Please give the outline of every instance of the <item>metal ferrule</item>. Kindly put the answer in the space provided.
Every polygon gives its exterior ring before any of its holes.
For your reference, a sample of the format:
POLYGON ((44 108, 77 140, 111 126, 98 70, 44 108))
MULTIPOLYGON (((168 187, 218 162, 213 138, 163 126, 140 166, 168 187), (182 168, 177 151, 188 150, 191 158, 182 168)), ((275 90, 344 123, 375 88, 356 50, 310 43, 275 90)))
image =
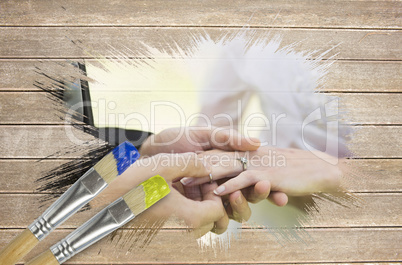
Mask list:
POLYGON ((93 217, 62 240, 50 248, 55 257, 58 261, 61 264, 79 252, 83 250, 133 219, 135 216, 122 198, 120 198, 93 217))
POLYGON ((90 201, 108 185, 99 174, 97 171, 91 168, 56 201, 36 220, 28 227, 33 234, 40 240, 44 238, 52 231, 90 201))

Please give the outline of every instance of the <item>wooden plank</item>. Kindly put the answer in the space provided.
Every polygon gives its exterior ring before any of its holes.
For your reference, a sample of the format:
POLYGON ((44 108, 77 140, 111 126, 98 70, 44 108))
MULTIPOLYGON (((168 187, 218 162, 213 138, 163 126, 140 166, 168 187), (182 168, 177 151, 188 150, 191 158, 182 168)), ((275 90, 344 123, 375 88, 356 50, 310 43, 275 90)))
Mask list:
POLYGON ((22 93, 0 93, 0 104, 1 108, 0 117, 0 124, 64 124, 67 111, 67 109, 63 108, 63 104, 55 101, 55 99, 47 93, 26 92, 22 93))
MULTIPOLYGON (((402 192, 402 184, 400 180, 401 173, 400 163, 402 162, 398 159, 365 159, 361 160, 349 160, 348 162, 350 169, 345 174, 344 187, 348 190, 354 192, 402 192)), ((71 160, 45 160, 41 161, 31 160, 0 160, 0 169, 1 173, 4 177, 0 177, 0 193, 26 193, 35 192, 43 183, 34 182, 39 178, 43 176, 52 169, 71 160)))
MULTIPOLYGON (((49 201, 47 195, 29 194, 10 194, 6 195, 2 194, 0 198, 4 199, 0 205, 0 208, 2 212, 2 217, 0 223, 0 229, 11 228, 22 228, 26 227, 39 217, 47 208, 58 196, 49 201), (43 201, 44 198, 47 201, 43 201)), ((93 209, 82 212, 76 213, 67 221, 61 226, 65 228, 76 228, 94 215, 101 209, 91 210, 93 209)))
MULTIPOLYGON (((325 86, 321 91, 354 92, 401 92, 400 84, 402 83, 402 62, 396 62, 358 61, 336 61, 330 69, 326 79, 325 86)), ((39 67, 44 73, 55 74, 56 77, 80 76, 73 70, 71 74, 67 71, 72 69, 66 66, 56 71, 54 69, 56 64, 67 64, 66 60, 48 60, 44 61, 34 60, 22 60, 0 60, 0 90, 33 91, 42 91, 32 86, 36 82, 40 82, 44 83, 49 81, 47 78, 35 73, 35 66, 39 67)))
POLYGON ((79 158, 80 151, 87 149, 85 144, 89 141, 94 140, 94 137, 87 134, 82 131, 71 126, 49 126, 45 127, 41 126, 1 126, 0 129, 0 158, 45 158, 53 155, 58 158, 79 158), (57 152, 63 153, 58 156, 57 152))
POLYGON ((360 160, 349 160, 348 164, 350 168, 350 172, 345 174, 345 182, 344 186, 349 190, 353 192, 359 192, 376 191, 377 189, 388 192, 397 191, 401 191, 402 185, 400 179, 402 172, 400 167, 401 161, 397 159, 393 160, 383 159, 364 159, 360 160))
POLYGON ((394 158, 401 157, 401 151, 402 141, 400 136, 401 134, 401 127, 399 126, 391 127, 393 126, 381 126, 377 127, 373 126, 356 126, 352 134, 351 139, 348 143, 349 149, 353 152, 353 157, 358 158, 379 158, 383 157, 394 158), (398 151, 392 149, 394 145, 398 150, 398 151))
POLYGON ((238 1, 234 2, 220 1, 165 1, 114 1, 112 6, 108 1, 83 1, 76 0, 67 2, 59 0, 50 3, 44 0, 32 2, 26 0, 13 5, 13 1, 4 1, 0 14, 0 25, 30 25, 53 26, 57 25, 82 26, 102 26, 106 25, 113 26, 225 26, 292 27, 347 28, 401 28, 402 21, 400 17, 401 5, 398 1, 325 1, 320 2, 309 0, 297 1, 293 0, 283 1, 275 0, 268 3, 264 1, 238 1))
MULTIPOLYGON (((355 194, 361 201, 357 207, 350 204, 346 207, 327 201, 318 201, 316 205, 319 208, 319 212, 311 212, 301 227, 355 227, 402 226, 402 216, 399 214, 402 210, 402 193, 389 193, 383 194, 375 193, 355 194)), ((31 223, 50 205, 50 201, 44 203, 43 199, 49 198, 45 195, 35 194, 0 194, 0 199, 2 202, 0 205, 0 211, 3 217, 0 220, 0 228, 14 229, 15 228, 23 228, 27 226, 31 223)), ((62 227, 67 228, 76 228, 104 207, 98 208, 76 214, 63 224, 62 227)), ((288 211, 284 208, 279 208, 275 210, 275 214, 281 214, 285 215, 288 211)), ((169 222, 166 227, 183 227, 174 222, 169 222)))
POLYGON ((392 127, 382 126, 378 127, 372 126, 356 126, 349 142, 348 143, 349 148, 353 154, 352 156, 356 158, 375 158, 387 157, 389 158, 393 157, 394 158, 401 157, 401 151, 402 141, 400 136, 401 134, 401 126, 392 127), (394 151, 392 146, 394 146, 400 151, 394 151))
MULTIPOLYGON (((94 140, 94 138, 71 126, 0 126, 0 158, 45 158, 61 151, 61 153, 49 158, 80 158, 79 152, 88 149, 87 145, 79 146, 83 140, 84 143, 91 140, 94 140)), ((401 158, 400 146, 402 140, 400 136, 401 130, 401 126, 353 126, 355 131, 352 138, 349 143, 350 148, 354 154, 354 158, 401 158)))
MULTIPOLYGON (((201 263, 221 263, 225 264, 232 263, 236 264, 243 263, 251 264, 292 263, 312 263, 320 262, 327 263, 350 262, 377 262, 400 261, 400 240, 402 233, 401 228, 381 228, 377 229, 315 229, 309 230, 307 243, 297 242, 285 242, 279 243, 275 237, 270 235, 266 232, 257 230, 243 231, 240 238, 231 240, 229 250, 219 249, 219 242, 216 248, 208 247, 203 251, 198 245, 194 238, 181 231, 160 231, 146 248, 139 248, 140 242, 130 251, 126 251, 134 244, 129 241, 124 245, 117 243, 118 237, 113 241, 108 237, 74 257, 64 264, 157 264, 180 263, 184 264, 201 263)), ((63 230, 54 232, 22 260, 27 261, 43 251, 70 232, 63 230)), ((12 239, 20 230, 0 230, 0 248, 12 239)), ((126 236, 131 231, 123 231, 122 236, 126 236)))
MULTIPOLYGON (((0 58, 78 58, 82 57, 89 58, 100 55, 105 56, 114 56, 115 52, 110 47, 124 50, 129 57, 146 57, 150 55, 145 52, 143 44, 169 52, 177 52, 177 47, 181 47, 184 53, 191 53, 199 39, 206 34, 213 40, 228 39, 239 33, 239 29, 203 28, 157 28, 153 27, 141 28, 79 27, 75 28, 33 27, 1 27, 0 32, 3 44, 0 48, 0 58), (71 40, 80 45, 74 44, 71 40)), ((324 56, 326 58, 336 54, 338 59, 392 60, 400 60, 402 56, 399 44, 402 32, 397 30, 384 30, 380 31, 370 30, 328 30, 316 29, 312 30, 296 29, 256 29, 248 32, 244 37, 251 43, 255 41, 266 41, 276 34, 283 34, 282 45, 287 45, 299 42, 296 49, 302 51, 326 50, 338 44, 340 45, 324 56)))
POLYGON ((45 175, 53 169, 71 160, 44 160, 40 161, 34 160, 0 160, 0 168, 1 174, 5 176, 0 178, 0 192, 13 193, 15 192, 20 193, 26 193, 35 192, 42 184, 35 181, 39 179, 45 175))
POLYGON ((402 94, 332 94, 339 97, 339 110, 344 119, 339 123, 346 124, 402 124, 401 110, 402 98, 402 94), (398 118, 390 118, 393 116, 398 116, 398 118), (375 111, 375 115, 373 115, 373 110, 375 111))
POLYGON ((402 83, 402 63, 396 62, 375 62, 337 61, 329 70, 323 91, 355 92, 397 92, 401 92, 400 84, 402 83))
MULTIPOLYGON (((2 77, 0 81, 0 91, 8 91, 12 90, 23 91, 43 91, 34 85, 49 85, 53 83, 57 84, 56 81, 62 81, 74 83, 82 76, 77 68, 72 65, 70 60, 66 60, 62 59, 58 60, 27 60, 23 59, 21 60, 0 60, 0 74, 2 77), (50 77, 47 77, 41 73, 43 73, 50 77), (56 80, 51 80, 50 78, 54 78, 56 80)), ((84 62, 78 59, 73 62, 84 62)))
MULTIPOLYGON (((10 92, 8 93, 0 93, 0 104, 1 108, 0 117, 0 124, 64 124, 70 121, 70 118, 66 118, 67 109, 63 108, 63 103, 55 103, 49 95, 45 93, 27 92, 10 92)), ((338 96, 340 100, 339 110, 342 114, 341 124, 402 124, 402 116, 398 114, 401 112, 402 94, 340 94, 336 93, 330 95, 338 96), (374 108, 376 115, 371 115, 374 108)), ((167 83, 167 91, 164 92, 169 96, 178 92, 176 91, 170 91, 167 83)), ((133 91, 129 93, 131 98, 135 98, 135 93, 142 93, 133 91)), ((182 92, 188 94, 193 94, 199 92, 182 92)), ((191 98, 196 98, 198 95, 190 95, 191 98)), ((219 90, 213 93, 219 94, 219 90)))

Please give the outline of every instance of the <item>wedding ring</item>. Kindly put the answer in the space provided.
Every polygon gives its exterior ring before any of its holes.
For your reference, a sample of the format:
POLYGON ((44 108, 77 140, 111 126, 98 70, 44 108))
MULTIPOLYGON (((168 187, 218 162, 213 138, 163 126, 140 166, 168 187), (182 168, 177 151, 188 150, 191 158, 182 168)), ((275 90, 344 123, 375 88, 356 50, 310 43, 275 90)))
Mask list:
POLYGON ((248 162, 247 158, 243 157, 236 159, 238 160, 242 163, 243 169, 243 171, 247 170, 247 164, 248 162))
POLYGON ((213 178, 211 172, 209 175, 210 180, 210 184, 214 183, 213 182, 213 178))

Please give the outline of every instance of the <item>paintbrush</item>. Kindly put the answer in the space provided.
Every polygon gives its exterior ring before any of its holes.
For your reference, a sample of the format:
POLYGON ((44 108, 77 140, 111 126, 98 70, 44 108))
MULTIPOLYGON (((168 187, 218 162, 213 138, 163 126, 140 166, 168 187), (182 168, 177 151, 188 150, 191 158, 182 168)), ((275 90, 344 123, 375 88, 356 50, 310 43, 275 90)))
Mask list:
POLYGON ((10 265, 14 264, 28 253, 42 240, 52 231, 66 220, 96 196, 112 182, 116 177, 120 175, 133 163, 139 158, 139 154, 136 148, 130 142, 124 142, 115 148, 90 169, 57 200, 37 219, 31 225, 15 238, 4 248, 0 252, 0 265, 10 265))
POLYGON ((161 176, 157 175, 142 183, 115 201, 59 242, 54 245, 49 249, 27 263, 25 265, 55 265, 62 264, 73 256, 101 239, 130 221, 164 197, 170 192, 169 186, 161 176))

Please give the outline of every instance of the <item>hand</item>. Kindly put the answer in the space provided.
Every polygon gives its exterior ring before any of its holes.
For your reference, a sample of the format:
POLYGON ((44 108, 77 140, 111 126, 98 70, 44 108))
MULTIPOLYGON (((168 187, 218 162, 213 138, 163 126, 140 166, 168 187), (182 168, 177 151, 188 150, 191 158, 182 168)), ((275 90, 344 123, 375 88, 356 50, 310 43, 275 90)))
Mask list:
POLYGON ((173 153, 196 152, 200 152, 213 149, 217 149, 231 151, 256 151, 260 145, 260 141, 255 138, 246 138, 234 130, 213 127, 209 129, 204 129, 197 127, 181 127, 167 129, 155 135, 152 135, 144 142, 139 150, 142 156, 152 156, 159 153, 173 153))
MULTIPOLYGON (((236 150, 243 151, 250 151, 257 150, 260 144, 259 140, 255 138, 246 138, 234 130, 213 127, 209 129, 202 129, 199 127, 183 127, 167 129, 158 134, 150 136, 143 144, 140 150, 141 156, 152 156, 161 153, 201 152, 206 150, 217 149, 232 151, 236 150)), ((247 201, 241 191, 229 196, 228 201, 229 204, 226 209, 231 217, 238 221, 248 220, 251 214, 247 201)), ((250 192, 251 195, 256 194, 255 198, 266 195, 266 191, 262 191, 262 195, 254 192, 250 192)), ((215 229, 218 234, 220 229, 215 229)), ((256 191, 261 190, 257 187, 256 191)), ((249 198, 254 197, 249 195, 249 198)))
MULTIPOLYGON (((152 176, 158 174, 165 178, 171 188, 171 193, 151 208, 142 214, 140 219, 147 222, 156 223, 163 219, 173 215, 184 221, 193 231, 199 237, 212 229, 217 233, 221 233, 225 231, 227 227, 229 219, 224 209, 221 197, 214 194, 213 191, 217 186, 215 182, 211 184, 208 183, 196 186, 188 187, 184 187, 179 181, 183 176, 194 177, 208 176, 211 173, 221 178, 221 174, 233 174, 232 169, 215 167, 213 169, 208 165, 203 163, 195 153, 185 153, 183 154, 161 154, 147 158, 138 161, 110 185, 98 198, 111 202, 121 196, 140 183, 152 176)), ((246 211, 251 212, 245 199, 242 203, 234 204, 233 208, 235 212, 241 218, 250 218, 246 211)), ((233 201, 237 198, 232 198, 233 201)))
MULTIPOLYGON (((239 222, 248 220, 251 215, 251 211, 248 211, 250 207, 244 207, 243 204, 247 204, 247 202, 256 203, 262 200, 267 199, 278 206, 283 206, 287 204, 288 199, 287 195, 279 191, 271 191, 271 186, 269 181, 263 180, 240 190, 234 191, 234 193, 229 195, 230 206, 225 208, 231 218, 239 222), (237 202, 242 202, 242 205, 237 205, 235 202, 236 199, 241 199, 237 202)), ((236 159, 241 157, 239 153, 227 152, 226 153, 218 150, 214 150, 198 154, 204 159, 209 160, 209 164, 213 164, 220 167, 216 167, 215 172, 219 172, 222 178, 213 175, 214 180, 217 180, 221 184, 229 179, 243 172, 243 168, 241 162, 236 159), (220 168, 227 170, 226 167, 232 168, 232 175, 225 175, 220 172, 220 168)), ((209 177, 202 177, 198 179, 189 177, 183 177, 181 181, 183 185, 190 186, 202 184, 210 181, 209 177)), ((224 195, 228 195, 227 191, 224 195)))
MULTIPOLYGON (((238 170, 242 170, 242 164, 235 159, 244 156, 248 157, 248 167, 246 171, 240 173, 238 176, 228 179, 217 188, 214 192, 221 196, 243 189, 246 196, 254 197, 254 201, 258 201, 262 199, 265 191, 265 198, 269 198, 278 204, 282 205, 286 204, 289 196, 301 196, 321 192, 330 192, 339 191, 342 172, 337 165, 333 165, 337 158, 321 153, 319 159, 316 155, 309 151, 294 149, 282 149, 271 147, 262 147, 257 150, 248 154, 244 153, 235 153, 216 151, 212 151, 204 153, 213 164, 220 164, 219 167, 228 166, 238 170), (223 165, 222 161, 227 161, 226 165, 223 165)), ((208 180, 209 178, 202 177, 192 181, 185 179, 181 180, 189 186, 194 185, 198 185, 208 180)), ((221 179, 217 175, 216 180, 221 179)))

